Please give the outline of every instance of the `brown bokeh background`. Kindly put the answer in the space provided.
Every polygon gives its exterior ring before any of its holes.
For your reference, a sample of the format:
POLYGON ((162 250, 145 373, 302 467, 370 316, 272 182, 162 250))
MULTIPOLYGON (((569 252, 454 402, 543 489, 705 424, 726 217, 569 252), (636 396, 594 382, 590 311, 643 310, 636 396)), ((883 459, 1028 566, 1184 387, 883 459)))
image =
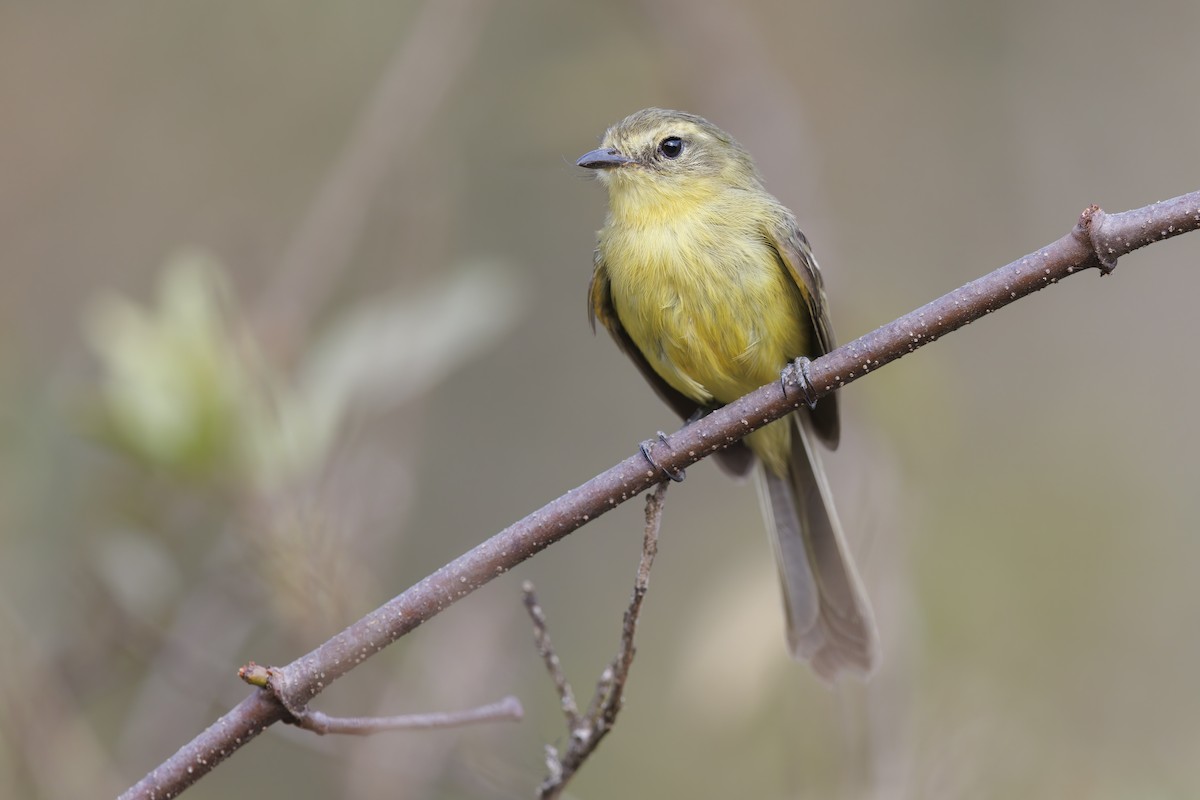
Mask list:
MULTIPOLYGON (((1089 202, 1119 211, 1198 188, 1200 6, 1193 2, 850 3, 442 1, 428 3, 4 3, 0 17, 0 796, 49 798, 110 795, 125 788, 244 696, 239 663, 285 663, 480 540, 632 452, 639 440, 677 424, 607 339, 588 331, 584 298, 604 194, 572 165, 610 123, 648 104, 691 110, 733 132, 756 156, 770 189, 797 212, 824 267, 838 334, 846 341, 1063 234, 1089 202), (331 442, 269 489, 214 462, 156 464, 104 432, 106 367, 89 332, 97 298, 117 294, 154 308, 163 267, 187 245, 209 251, 229 276, 231 316, 285 395, 332 330, 379 298, 399 298, 388 354, 442 347, 417 382, 392 374, 376 401, 346 408, 331 442), (373 152, 346 196, 311 211, 343 165, 373 152), (341 224, 342 250, 311 232, 361 202, 363 217, 341 224), (400 114, 363 119, 387 80, 403 99, 400 114), (461 306, 424 304, 456 280, 471 288, 461 306), (419 314, 423 306, 461 311, 485 330, 469 342, 455 313, 419 314)), ((1188 235, 1129 257, 1104 281, 1092 272, 1017 304, 847 388, 844 447, 829 459, 836 494, 878 610, 885 656, 872 681, 829 690, 786 658, 773 565, 751 486, 733 484, 705 463, 671 492, 626 707, 616 730, 570 788, 576 797, 1180 797, 1200 793, 1200 697, 1194 689, 1200 625, 1195 338, 1200 240, 1188 235)), ((543 774, 543 743, 563 744, 564 729, 520 604, 520 581, 536 582, 569 675, 583 695, 614 650, 637 559, 642 507, 632 502, 502 577, 350 675, 316 701, 328 713, 399 713, 464 707, 516 693, 529 713, 521 724, 338 740, 274 728, 190 790, 189 797, 527 797, 543 774)))

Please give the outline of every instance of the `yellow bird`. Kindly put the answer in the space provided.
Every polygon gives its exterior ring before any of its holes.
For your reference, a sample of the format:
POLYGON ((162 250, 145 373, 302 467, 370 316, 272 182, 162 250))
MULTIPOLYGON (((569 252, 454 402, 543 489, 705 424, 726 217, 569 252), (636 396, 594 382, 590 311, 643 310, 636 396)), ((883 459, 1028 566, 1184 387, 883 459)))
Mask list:
MULTIPOLYGON (((576 164, 595 171, 609 194, 609 211, 598 241, 589 293, 591 322, 600 321, 664 400, 685 419, 725 404, 779 377, 783 368, 800 356, 817 357, 835 346, 820 271, 792 213, 765 190, 751 156, 727 134, 698 115, 652 108, 635 113, 606 130, 601 147, 582 156, 576 164)), ((865 674, 873 667, 877 638, 871 611, 845 542, 815 444, 836 448, 840 436, 836 397, 830 394, 812 412, 806 408, 762 428, 717 456, 725 470, 743 476, 761 461, 764 512, 773 531, 784 596, 789 646, 795 657, 809 660, 817 673, 828 680, 845 671, 865 674)))

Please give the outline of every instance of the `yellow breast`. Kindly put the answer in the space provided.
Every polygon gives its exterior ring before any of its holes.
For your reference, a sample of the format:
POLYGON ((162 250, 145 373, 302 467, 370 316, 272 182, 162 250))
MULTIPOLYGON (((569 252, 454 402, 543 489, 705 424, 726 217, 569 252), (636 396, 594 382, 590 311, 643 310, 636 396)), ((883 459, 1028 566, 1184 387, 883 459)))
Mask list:
POLYGON ((626 331, 653 367, 671 386, 702 405, 724 404, 778 377, 786 362, 806 352, 805 304, 795 283, 763 236, 742 218, 725 215, 718 205, 708 213, 654 216, 642 214, 635 222, 615 215, 600 235, 600 246, 609 276, 614 307, 626 331))

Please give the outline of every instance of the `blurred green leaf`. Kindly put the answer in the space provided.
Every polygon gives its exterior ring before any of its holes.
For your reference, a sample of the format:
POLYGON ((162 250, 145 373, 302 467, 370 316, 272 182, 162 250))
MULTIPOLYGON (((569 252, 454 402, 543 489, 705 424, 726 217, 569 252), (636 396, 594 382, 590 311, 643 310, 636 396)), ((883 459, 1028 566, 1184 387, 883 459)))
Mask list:
POLYGON ((192 249, 170 258, 162 273, 156 306, 145 309, 120 296, 108 294, 94 301, 84 321, 87 340, 103 364, 102 409, 107 432, 121 449, 150 464, 205 475, 236 463, 245 404, 255 397, 227 313, 229 294, 222 268, 211 256, 192 249))
POLYGON ((338 417, 351 405, 374 411, 391 409, 437 384, 464 361, 490 348, 498 335, 512 325, 520 308, 520 296, 513 277, 494 262, 471 265, 413 295, 397 295, 359 304, 347 311, 312 349, 297 375, 298 390, 311 401, 312 409, 338 417))
POLYGON ((359 303, 342 314, 310 349, 299 367, 291 390, 281 394, 272 410, 276 424, 252 427, 258 475, 279 475, 309 463, 326 451, 348 413, 379 413, 395 408, 435 385, 464 362, 492 346, 499 335, 516 322, 521 306, 521 294, 513 275, 492 262, 468 266, 414 294, 388 296, 359 303))
POLYGON ((233 475, 248 478, 261 488, 277 485, 324 459, 347 414, 354 412, 379 413, 394 408, 436 384, 467 359, 486 349, 517 318, 521 297, 513 277, 493 262, 470 266, 414 294, 373 299, 351 307, 312 346, 292 379, 278 374, 262 357, 241 323, 222 267, 214 258, 191 249, 171 258, 163 270, 156 304, 146 309, 117 294, 95 300, 86 319, 86 334, 104 369, 101 404, 105 430, 116 446, 150 465, 194 475, 233 475))

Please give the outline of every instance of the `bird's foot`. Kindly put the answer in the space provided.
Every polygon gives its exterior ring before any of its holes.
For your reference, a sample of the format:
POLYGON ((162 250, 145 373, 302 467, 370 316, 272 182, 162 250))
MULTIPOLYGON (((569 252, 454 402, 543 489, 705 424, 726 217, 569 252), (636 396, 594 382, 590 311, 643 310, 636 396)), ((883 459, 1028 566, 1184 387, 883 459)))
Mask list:
MULTIPOLYGON (((655 461, 651 454, 651 448, 654 443, 651 439, 641 443, 639 446, 640 451, 649 464, 664 475, 673 482, 682 482, 686 475, 685 470, 681 469, 672 471, 661 466, 655 461)), ((667 444, 667 435, 660 431, 657 434, 659 442, 663 444, 667 444)))
POLYGON ((809 409, 815 409, 817 402, 816 393, 809 374, 810 359, 802 356, 787 365, 781 373, 781 388, 786 399, 789 385, 795 386, 799 388, 809 409))

